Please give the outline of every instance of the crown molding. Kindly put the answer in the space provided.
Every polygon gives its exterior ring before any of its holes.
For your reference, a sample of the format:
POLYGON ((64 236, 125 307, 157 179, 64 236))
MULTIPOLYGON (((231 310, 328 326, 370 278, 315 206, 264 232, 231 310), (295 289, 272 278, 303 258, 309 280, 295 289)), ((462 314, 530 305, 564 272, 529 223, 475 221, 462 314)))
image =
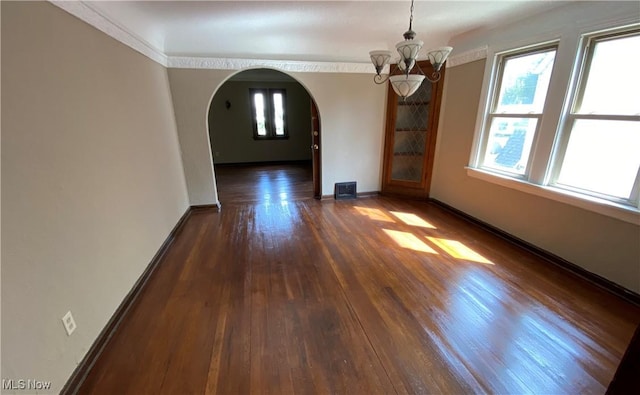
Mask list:
POLYGON ((207 69, 230 70, 243 70, 241 69, 260 67, 271 68, 291 72, 308 72, 331 73, 373 73, 371 63, 324 62, 254 59, 200 57, 182 57, 170 56, 168 59, 168 68, 175 68, 207 69))
POLYGON ((468 51, 452 56, 447 60, 446 65, 448 68, 457 66, 472 62, 478 60, 487 58, 488 51, 488 47, 486 46, 468 51))
POLYGON ((92 7, 89 2, 81 1, 69 1, 47 0, 52 4, 85 22, 104 33, 154 61, 166 67, 168 58, 164 53, 154 47, 146 41, 101 13, 100 11, 92 7))

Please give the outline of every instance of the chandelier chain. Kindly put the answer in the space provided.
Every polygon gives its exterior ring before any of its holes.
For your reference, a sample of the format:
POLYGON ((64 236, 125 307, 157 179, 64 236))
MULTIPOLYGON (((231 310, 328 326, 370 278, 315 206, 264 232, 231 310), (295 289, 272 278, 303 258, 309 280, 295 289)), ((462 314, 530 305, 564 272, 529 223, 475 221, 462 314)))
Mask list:
POLYGON ((410 14, 410 19, 409 30, 412 30, 413 13, 414 9, 414 0, 411 1, 410 14))

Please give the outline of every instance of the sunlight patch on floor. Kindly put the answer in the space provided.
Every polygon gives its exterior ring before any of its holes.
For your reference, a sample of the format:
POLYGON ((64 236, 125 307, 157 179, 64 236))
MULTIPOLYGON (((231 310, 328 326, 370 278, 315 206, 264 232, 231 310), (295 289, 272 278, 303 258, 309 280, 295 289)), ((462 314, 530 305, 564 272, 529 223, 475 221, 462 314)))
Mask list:
POLYGON ((391 211, 391 215, 392 214, 408 225, 413 226, 421 227, 425 228, 436 229, 436 227, 424 220, 418 216, 412 213, 400 212, 395 211, 391 211))
POLYGON ((391 238, 401 247, 410 249, 421 252, 425 252, 434 254, 438 254, 435 250, 430 247, 424 242, 412 233, 386 229, 382 230, 391 238))
POLYGON ((426 238, 433 243, 453 257, 459 259, 472 261, 480 263, 489 264, 493 265, 493 263, 482 256, 465 245, 459 241, 439 238, 431 237, 426 238))
POLYGON ((360 214, 368 217, 373 220, 388 222, 396 222, 392 218, 385 214, 382 210, 378 209, 364 207, 354 206, 354 207, 360 214))

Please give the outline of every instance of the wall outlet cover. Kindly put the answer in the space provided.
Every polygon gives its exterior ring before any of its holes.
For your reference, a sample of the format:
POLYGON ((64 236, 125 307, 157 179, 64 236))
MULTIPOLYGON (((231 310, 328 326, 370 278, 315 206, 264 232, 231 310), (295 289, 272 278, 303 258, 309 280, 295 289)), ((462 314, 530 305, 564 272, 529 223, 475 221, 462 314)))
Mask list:
POLYGON ((66 332, 69 337, 75 330, 77 326, 70 310, 62 317, 62 321, 66 332))

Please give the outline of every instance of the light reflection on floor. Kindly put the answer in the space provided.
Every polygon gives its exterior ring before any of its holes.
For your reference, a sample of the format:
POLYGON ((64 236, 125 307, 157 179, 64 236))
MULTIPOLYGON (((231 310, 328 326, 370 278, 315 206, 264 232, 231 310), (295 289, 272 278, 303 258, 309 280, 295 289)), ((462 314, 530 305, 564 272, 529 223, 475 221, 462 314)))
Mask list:
MULTIPOLYGON (((578 361, 580 356, 588 353, 582 341, 592 343, 570 324, 558 319, 557 315, 541 305, 531 306, 527 309, 512 310, 502 301, 511 299, 500 280, 495 279, 492 274, 477 267, 469 267, 449 287, 451 297, 439 317, 440 332, 437 336, 443 352, 454 349, 452 365, 464 365, 468 371, 482 372, 483 377, 494 385, 489 392, 508 393, 526 393, 541 394, 562 393, 564 383, 570 383, 574 387, 579 380, 592 377, 578 361), (496 359, 501 362, 493 366, 504 366, 501 370, 487 369, 486 359, 496 359), (556 379, 549 380, 550 375, 556 379)), ((580 383, 586 391, 599 391, 600 385, 596 381, 580 383)))
MULTIPOLYGON (((559 319, 556 314, 541 306, 516 311, 508 309, 502 300, 509 299, 503 284, 480 266, 467 266, 458 279, 449 286, 451 295, 440 316, 440 333, 429 333, 435 343, 450 362, 453 369, 466 376, 470 371, 480 372, 494 385, 489 392, 508 393, 561 393, 564 383, 592 377, 579 362, 579 356, 589 353, 583 347, 592 342, 573 326, 559 319), (500 359, 504 368, 497 371, 486 368, 488 359, 500 359), (549 376, 555 376, 555 380, 548 380, 549 376)), ((493 265, 495 264, 460 241, 426 235, 422 240, 412 232, 381 228, 399 247, 432 254, 439 252, 423 241, 425 239, 444 253, 458 260, 493 265)), ((413 213, 389 212, 407 225, 433 230, 437 228, 413 213)), ((373 220, 389 222, 390 217, 381 210, 356 207, 357 211, 373 220)), ((579 383, 586 390, 600 388, 598 382, 579 383)))

